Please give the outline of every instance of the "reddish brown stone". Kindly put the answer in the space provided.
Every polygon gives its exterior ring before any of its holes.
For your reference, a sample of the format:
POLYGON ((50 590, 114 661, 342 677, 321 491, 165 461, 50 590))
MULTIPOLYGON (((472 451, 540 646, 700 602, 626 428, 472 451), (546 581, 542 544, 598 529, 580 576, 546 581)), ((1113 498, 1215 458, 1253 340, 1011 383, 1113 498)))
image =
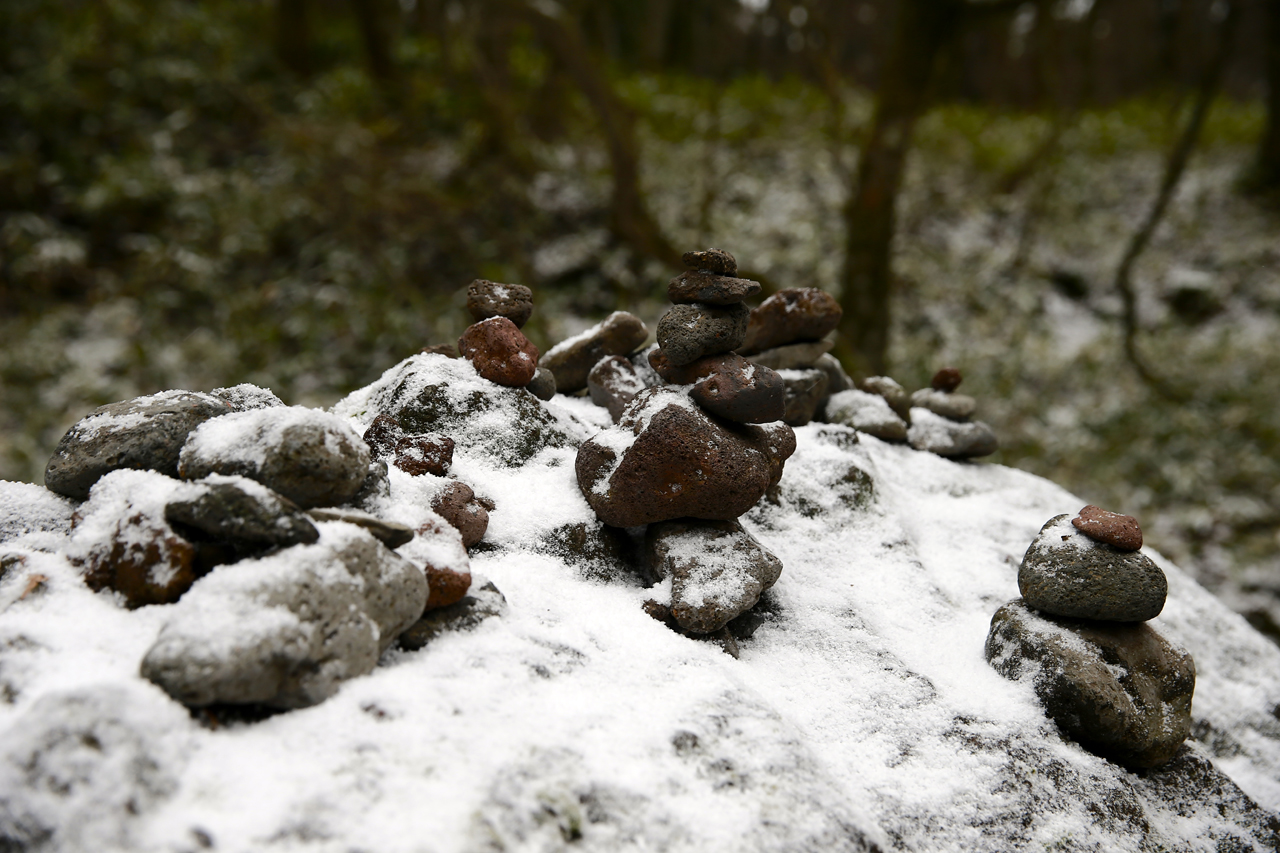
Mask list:
POLYGON ((706 250, 685 252, 682 256, 682 261, 688 269, 705 271, 722 275, 733 276, 737 274, 737 267, 736 260, 732 254, 722 249, 710 248, 706 250))
POLYGON ((376 459, 383 459, 395 453, 396 446, 404 436, 404 431, 398 420, 389 415, 379 414, 374 419, 363 435, 363 439, 370 449, 372 456, 376 459))
POLYGON ((1136 551, 1142 547, 1143 539, 1140 525, 1134 517, 1107 511, 1093 505, 1088 505, 1081 509, 1077 517, 1072 520, 1073 526, 1096 541, 1111 545, 1118 549, 1126 551, 1136 551))
POLYGON ((671 301, 676 304, 689 303, 700 303, 716 305, 726 305, 739 303, 748 297, 758 294, 761 290, 761 285, 755 281, 701 271, 688 271, 670 280, 668 287, 668 294, 671 301))
POLYGON ((946 393, 952 393, 962 384, 962 374, 957 368, 951 367, 944 367, 936 372, 931 381, 931 387, 936 390, 946 393))
POLYGON ((445 436, 427 435, 425 436, 407 436, 400 439, 395 448, 396 455, 393 462, 396 467, 413 476, 428 474, 445 477, 451 466, 454 449, 454 440, 445 436))
POLYGON ((192 544, 176 534, 164 524, 138 513, 118 521, 108 541, 73 560, 83 571, 86 584, 95 591, 109 588, 121 593, 130 609, 153 604, 173 603, 190 587, 197 576, 193 568, 196 552, 192 544))
POLYGON ((764 423, 783 419, 786 412, 786 386, 778 373, 764 366, 747 363, 743 369, 721 370, 698 381, 690 391, 690 397, 712 415, 741 423, 764 423))
POLYGON ((470 361, 481 376, 497 384, 512 387, 524 387, 532 380, 537 367, 538 351, 513 322, 505 317, 493 317, 470 326, 459 339, 458 344, 461 355, 470 361))
POLYGON ((554 374, 556 390, 562 394, 572 394, 586 387, 589 372, 601 358, 610 355, 627 355, 641 347, 648 336, 649 330, 639 318, 627 312, 618 311, 595 326, 553 347, 543 356, 540 366, 549 370, 554 374))
POLYGON ((588 377, 588 389, 591 400, 597 405, 608 409, 614 422, 619 419, 626 405, 642 390, 647 386, 630 360, 623 356, 609 356, 599 361, 591 371, 588 377))
POLYGON ((734 370, 745 370, 749 363, 746 359, 732 352, 703 357, 689 364, 681 365, 673 365, 660 347, 650 351, 648 358, 651 367, 668 383, 679 385, 689 385, 718 372, 734 370))
POLYGON ((515 284, 503 284, 485 280, 473 280, 469 286, 466 306, 474 321, 478 322, 494 317, 506 317, 518 327, 523 327, 533 312, 532 291, 526 286, 515 284))
POLYGON ((466 595, 473 579, 469 572, 459 572, 445 568, 437 568, 427 563, 425 570, 429 588, 429 594, 424 613, 453 604, 461 600, 466 595))
POLYGON ((743 354, 750 354, 796 342, 818 340, 836 328, 842 315, 841 307, 832 296, 817 288, 784 289, 769 297, 750 313, 744 342, 736 350, 743 354))
POLYGON ((469 548, 481 541, 487 529, 489 517, 488 512, 477 500, 472 489, 461 482, 452 481, 432 501, 432 509, 461 533, 464 547, 469 548))

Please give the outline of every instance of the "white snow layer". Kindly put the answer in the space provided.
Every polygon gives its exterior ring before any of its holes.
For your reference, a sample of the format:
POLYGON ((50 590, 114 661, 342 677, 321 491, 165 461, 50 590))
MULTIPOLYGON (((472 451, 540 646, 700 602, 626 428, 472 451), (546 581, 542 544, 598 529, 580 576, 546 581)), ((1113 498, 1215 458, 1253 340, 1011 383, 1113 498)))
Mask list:
MULTIPOLYGON (((1059 737, 1027 684, 1005 681, 984 661, 983 648, 992 612, 1016 595, 1018 561, 1045 521, 1085 503, 1045 480, 1003 466, 958 463, 830 426, 803 426, 778 492, 742 520, 785 567, 771 594, 780 614, 742 644, 741 660, 671 631, 640 608, 663 589, 594 580, 533 544, 556 527, 593 518, 573 479, 573 448, 549 449, 519 470, 494 466, 479 453, 459 452, 452 473, 495 502, 486 548, 470 556, 477 585, 491 580, 507 598, 507 611, 469 632, 442 635, 417 652, 388 651, 377 669, 313 708, 211 729, 188 724, 182 709, 139 678, 138 665, 173 608, 155 605, 128 612, 110 595, 91 593, 61 554, 25 549, 0 580, 0 795, 0 829, 53 827, 47 850, 234 851, 814 851, 862 849, 862 837, 889 851, 1210 849, 1213 815, 1164 809, 1131 793, 1149 783, 1059 737), (1096 813, 1097 791, 1134 804, 1138 818, 1096 813), (24 594, 36 573, 46 581, 24 594)), ((1154 627, 1194 654, 1199 675, 1193 708, 1197 726, 1228 746, 1213 761, 1266 809, 1280 809, 1280 651, 1170 563, 1148 550, 1170 577, 1169 601, 1154 627)), ((415 521, 433 490, 393 475, 391 503, 415 521)), ((580 424, 576 401, 555 401, 558 419, 580 424)), ((49 508, 33 499, 34 515, 45 519, 49 508)))

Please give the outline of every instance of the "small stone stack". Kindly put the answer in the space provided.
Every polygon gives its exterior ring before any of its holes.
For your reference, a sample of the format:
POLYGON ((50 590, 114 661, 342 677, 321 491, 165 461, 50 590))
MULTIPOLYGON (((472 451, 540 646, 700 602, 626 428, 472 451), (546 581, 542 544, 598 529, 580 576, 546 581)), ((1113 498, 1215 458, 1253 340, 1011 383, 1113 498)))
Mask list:
POLYGON ((534 381, 538 365, 538 349, 519 331, 532 314, 532 291, 521 285, 501 284, 485 280, 474 280, 468 288, 467 308, 475 323, 466 329, 457 342, 460 355, 470 361, 480 375, 494 383, 510 387, 527 387, 534 381))
POLYGON ((970 420, 976 409, 976 400, 971 396, 955 393, 962 380, 961 372, 953 366, 939 369, 933 377, 930 388, 917 390, 911 397, 910 423, 908 439, 912 447, 947 457, 960 459, 986 456, 998 450, 999 444, 993 430, 984 422, 970 420))
POLYGON ((541 359, 539 367, 554 375, 555 388, 561 394, 574 394, 588 387, 588 376, 601 360, 613 356, 628 356, 637 352, 648 338, 649 330, 639 318, 627 312, 618 311, 612 314, 598 324, 552 347, 541 359))
POLYGON ((833 343, 822 339, 837 327, 843 312, 834 298, 818 288, 783 289, 766 299, 750 313, 745 337, 738 351, 754 364, 776 370, 784 383, 786 398, 783 421, 792 426, 801 426, 812 420, 828 396, 852 387, 852 382, 829 351, 833 343))
POLYGON ((860 382, 859 387, 851 388, 831 394, 825 408, 824 417, 827 422, 846 425, 885 441, 902 442, 907 441, 910 412, 910 400, 904 389, 893 379, 883 376, 874 376, 860 382))
POLYGON ((1145 622, 1162 612, 1168 583, 1159 566, 1138 551, 1143 541, 1137 520, 1089 505, 1074 519, 1062 514, 1047 522, 1024 556, 1017 580, 1022 597, 1002 606, 994 615, 986 645, 986 659, 1003 675, 1014 680, 1029 679, 1047 712, 1063 731, 1094 752, 1135 770, 1157 767, 1171 760, 1191 731, 1190 709, 1195 680, 1195 663, 1186 651, 1173 646, 1145 622))

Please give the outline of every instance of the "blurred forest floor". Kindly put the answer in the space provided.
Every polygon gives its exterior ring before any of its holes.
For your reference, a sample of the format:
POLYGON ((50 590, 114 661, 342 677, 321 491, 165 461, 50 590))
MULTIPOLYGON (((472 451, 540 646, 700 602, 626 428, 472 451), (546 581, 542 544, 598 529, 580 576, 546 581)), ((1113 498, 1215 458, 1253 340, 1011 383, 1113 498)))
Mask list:
MULTIPOLYGON (((424 345, 455 340, 466 325, 465 286, 476 277, 531 285, 537 308, 527 332, 542 350, 617 308, 657 321, 672 271, 616 239, 610 225, 611 161, 584 104, 542 113, 538 56, 513 62, 523 136, 503 139, 482 118, 499 107, 475 92, 426 75, 407 80, 392 100, 357 66, 339 64, 301 84, 270 73, 269 51, 244 50, 242 22, 202 14, 198 3, 153 8, 116 5, 150 17, 122 39, 103 39, 95 24, 22 22, 25 44, 9 43, 0 91, 0 478, 38 482, 54 445, 68 427, 96 405, 168 388, 207 389, 246 381, 270 388, 291 404, 328 405, 424 345)), ((1188 106, 1169 94, 1066 115, 941 105, 919 123, 900 203, 890 372, 910 391, 943 365, 957 365, 1004 448, 992 459, 1054 479, 1092 503, 1139 517, 1148 539, 1276 638, 1280 629, 1280 214, 1238 195, 1235 184, 1263 128, 1262 105, 1218 100, 1165 220, 1136 270, 1142 350, 1155 370, 1189 392, 1171 401, 1139 379, 1124 357, 1121 300, 1111 284, 1127 242, 1149 208, 1188 106)), ((872 95, 849 87, 836 96, 797 80, 745 76, 724 84, 670 74, 628 74, 612 82, 637 119, 642 187, 655 219, 678 250, 722 246, 775 287, 836 287, 845 238, 841 215, 872 95)), ((438 67, 439 47, 406 39, 398 60, 438 67)))

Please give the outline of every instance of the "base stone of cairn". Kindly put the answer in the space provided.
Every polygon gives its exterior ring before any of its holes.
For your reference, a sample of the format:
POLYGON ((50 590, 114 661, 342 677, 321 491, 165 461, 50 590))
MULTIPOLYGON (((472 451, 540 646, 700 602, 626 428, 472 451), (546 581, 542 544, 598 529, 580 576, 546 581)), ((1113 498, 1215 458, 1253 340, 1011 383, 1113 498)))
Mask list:
POLYGON ((954 393, 962 380, 959 369, 947 367, 938 371, 932 379, 930 388, 917 391, 911 396, 908 439, 912 447, 950 458, 960 459, 975 458, 989 455, 999 448, 998 440, 993 430, 984 422, 970 420, 976 409, 976 401, 971 397, 954 393))

